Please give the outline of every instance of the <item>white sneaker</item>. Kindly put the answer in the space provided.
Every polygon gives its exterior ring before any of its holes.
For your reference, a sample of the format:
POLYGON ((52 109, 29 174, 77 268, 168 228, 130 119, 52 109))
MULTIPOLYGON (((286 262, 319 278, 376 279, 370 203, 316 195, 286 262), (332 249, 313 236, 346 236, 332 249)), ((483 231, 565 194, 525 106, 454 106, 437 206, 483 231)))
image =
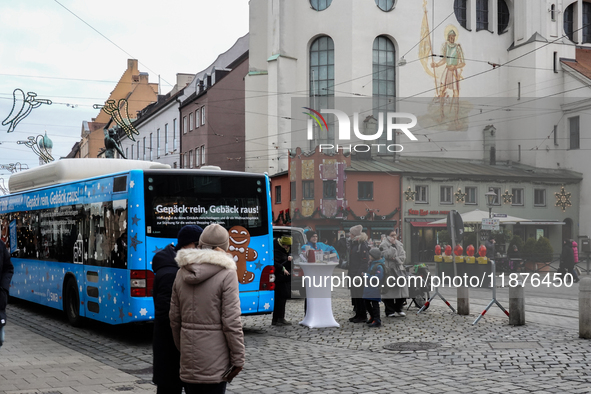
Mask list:
POLYGON ((406 316, 405 312, 395 312, 396 315, 401 317, 405 317, 406 316))
POLYGON ((396 317, 397 316, 395 312, 390 314, 386 315, 389 317, 396 317))

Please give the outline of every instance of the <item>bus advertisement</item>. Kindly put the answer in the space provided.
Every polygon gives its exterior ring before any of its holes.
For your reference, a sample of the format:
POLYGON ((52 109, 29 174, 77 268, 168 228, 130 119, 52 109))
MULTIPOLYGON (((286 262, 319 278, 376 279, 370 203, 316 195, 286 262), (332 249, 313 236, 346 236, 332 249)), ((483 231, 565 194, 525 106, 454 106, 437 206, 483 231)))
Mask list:
POLYGON ((171 243, 176 243, 176 236, 182 226, 192 224, 204 227, 212 223, 219 223, 230 231, 230 250, 237 265, 242 314, 270 313, 273 309, 273 294, 274 282, 269 182, 266 175, 210 170, 151 169, 144 163, 143 168, 114 172, 111 162, 109 174, 97 175, 97 160, 120 161, 122 167, 136 167, 133 162, 114 159, 72 159, 60 161, 12 175, 9 184, 53 184, 34 188, 23 186, 0 198, 0 220, 1 238, 9 248, 15 270, 10 289, 11 296, 62 310, 72 325, 78 325, 86 318, 113 324, 150 321, 155 317, 151 294, 154 274, 151 269, 151 262, 154 255, 171 243), (73 180, 67 174, 73 167, 81 179, 73 180), (58 167, 52 172, 47 171, 49 166, 58 167), (87 172, 80 167, 95 167, 87 172))

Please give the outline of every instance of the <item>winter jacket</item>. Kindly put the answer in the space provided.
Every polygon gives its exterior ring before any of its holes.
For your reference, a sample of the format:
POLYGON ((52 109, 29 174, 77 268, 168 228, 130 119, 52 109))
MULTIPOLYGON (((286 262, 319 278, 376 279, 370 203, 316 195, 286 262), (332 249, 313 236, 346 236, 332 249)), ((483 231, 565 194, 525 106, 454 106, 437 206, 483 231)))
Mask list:
POLYGON ((302 252, 306 251, 305 250, 305 247, 308 246, 313 250, 320 250, 324 252, 335 253, 338 260, 339 256, 339 255, 336 249, 333 247, 324 243, 320 242, 318 242, 314 244, 311 242, 309 242, 302 246, 302 252))
POLYGON ((11 261, 10 254, 4 242, 0 241, 0 312, 0 326, 6 325, 6 308, 8 299, 10 284, 13 275, 14 269, 13 265, 11 261))
POLYGON ((373 261, 369 263, 369 268, 367 274, 366 285, 363 291, 363 298, 366 299, 376 301, 381 301, 381 289, 380 284, 385 275, 385 265, 384 260, 383 258, 373 261), (378 280, 371 280, 372 276, 378 278, 378 280))
POLYGON ((174 342, 170 324, 169 315, 170 303, 172 292, 172 288, 179 268, 175 260, 176 252, 173 245, 169 244, 166 248, 154 255, 152 262, 152 270, 155 272, 153 290, 153 297, 155 309, 155 315, 153 339, 153 382, 157 385, 172 385, 176 380, 177 386, 181 384, 179 376, 180 360, 180 353, 176 347, 174 342))
MULTIPOLYGON (((407 276, 404 267, 404 263, 407 256, 402 243, 398 240, 394 240, 394 246, 388 236, 387 236, 380 244, 380 249, 384 258, 388 273, 394 273, 395 277, 403 276, 407 276)), ((402 287, 396 286, 388 286, 388 289, 386 293, 382 295, 382 299, 387 299, 408 298, 409 296, 408 281, 403 281, 402 279, 397 282, 393 279, 389 280, 391 285, 395 283, 406 284, 402 287)))
POLYGON ((570 271, 574 266, 574 254, 572 246, 567 243, 563 245, 561 256, 560 268, 564 268, 570 271))
POLYGON ((368 237, 365 233, 361 233, 361 235, 357 237, 351 242, 349 252, 349 266, 348 275, 351 277, 362 275, 363 272, 367 272, 369 259, 369 251, 370 249, 367 242, 368 237))
POLYGON ((284 298, 289 298, 291 294, 291 276, 285 275, 282 268, 286 268, 290 274, 292 271, 292 265, 288 258, 290 254, 284 247, 279 244, 277 239, 274 239, 273 245, 274 249, 274 253, 275 283, 275 294, 280 294, 284 298))
POLYGON ((579 262, 579 260, 578 245, 576 241, 574 241, 572 242, 572 246, 574 257, 574 262, 575 264, 579 262))
POLYGON ((223 252, 207 249, 181 249, 177 254, 176 260, 180 268, 174 282, 169 315, 175 344, 181 353, 180 370, 180 377, 183 382, 198 384, 222 383, 222 375, 231 366, 243 366, 245 362, 244 336, 240 317, 241 313, 236 265, 231 256, 223 252))

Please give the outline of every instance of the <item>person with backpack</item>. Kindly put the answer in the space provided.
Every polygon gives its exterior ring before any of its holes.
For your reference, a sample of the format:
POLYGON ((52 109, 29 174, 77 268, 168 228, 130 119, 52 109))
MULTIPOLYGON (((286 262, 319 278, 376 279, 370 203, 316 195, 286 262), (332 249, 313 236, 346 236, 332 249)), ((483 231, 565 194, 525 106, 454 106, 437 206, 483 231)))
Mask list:
MULTIPOLYGON (((396 284, 398 276, 406 276, 406 272, 404 268, 404 262, 406 258, 406 253, 402 243, 397 240, 395 231, 391 231, 380 243, 380 249, 385 260, 386 272, 387 278, 393 278, 388 280, 389 284, 396 284)), ((382 296, 384 303, 386 316, 390 317, 394 317, 398 316, 403 317, 407 315, 403 312, 403 305, 406 298, 409 298, 409 291, 407 281, 403 281, 406 283, 403 287, 397 286, 388 286, 386 292, 382 296)), ((397 282, 402 284, 402 281, 397 282)))
POLYGON ((370 259, 368 272, 364 275, 365 287, 363 293, 363 298, 366 310, 370 313, 370 319, 366 322, 371 327, 381 327, 380 311, 379 304, 381 301, 381 289, 384 284, 385 270, 384 260, 381 251, 377 248, 371 248, 369 252, 370 259), (378 278, 378 280, 372 280, 372 278, 378 278))

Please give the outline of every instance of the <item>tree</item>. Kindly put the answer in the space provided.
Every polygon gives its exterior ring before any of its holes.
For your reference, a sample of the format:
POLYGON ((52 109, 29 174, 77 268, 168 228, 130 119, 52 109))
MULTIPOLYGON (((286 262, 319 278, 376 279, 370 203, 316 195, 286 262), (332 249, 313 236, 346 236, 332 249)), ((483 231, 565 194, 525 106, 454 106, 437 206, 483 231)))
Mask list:
POLYGON ((523 258, 529 261, 534 261, 536 258, 535 253, 536 255, 536 250, 537 244, 535 238, 531 237, 526 240, 526 241, 523 247, 523 258))
POLYGON ((522 239, 519 235, 514 235, 511 239, 510 243, 509 244, 508 251, 510 251, 512 250, 514 245, 518 246, 517 247, 517 249, 520 253, 524 253, 524 243, 522 239))
POLYGON ((552 261, 553 257, 553 249, 548 238, 544 237, 540 237, 536 243, 537 257, 539 262, 543 262, 544 263, 552 261))

